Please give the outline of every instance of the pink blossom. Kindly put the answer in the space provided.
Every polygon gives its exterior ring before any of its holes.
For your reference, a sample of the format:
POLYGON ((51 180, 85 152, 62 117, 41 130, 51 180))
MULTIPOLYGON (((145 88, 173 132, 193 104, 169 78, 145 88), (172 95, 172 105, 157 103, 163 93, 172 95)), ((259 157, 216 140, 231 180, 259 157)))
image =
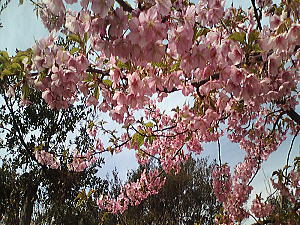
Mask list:
POLYGON ((264 204, 261 200, 261 198, 257 198, 252 201, 251 211, 253 212, 256 217, 260 218, 267 217, 272 211, 272 205, 265 203, 264 204))
POLYGON ((64 4, 62 0, 43 0, 43 4, 44 2, 53 14, 58 15, 65 12, 65 8, 64 4))
POLYGON ((170 10, 172 5, 171 0, 155 0, 156 4, 157 10, 162 16, 167 16, 165 15, 169 14, 170 10))
POLYGON ((102 18, 106 17, 111 6, 113 5, 114 1, 112 0, 91 0, 92 4, 91 8, 94 13, 99 14, 100 18, 102 18))
POLYGON ((55 158, 54 158, 53 154, 50 153, 43 150, 36 150, 35 153, 35 157, 40 164, 49 166, 50 168, 54 169, 58 169, 60 166, 60 161, 55 158))

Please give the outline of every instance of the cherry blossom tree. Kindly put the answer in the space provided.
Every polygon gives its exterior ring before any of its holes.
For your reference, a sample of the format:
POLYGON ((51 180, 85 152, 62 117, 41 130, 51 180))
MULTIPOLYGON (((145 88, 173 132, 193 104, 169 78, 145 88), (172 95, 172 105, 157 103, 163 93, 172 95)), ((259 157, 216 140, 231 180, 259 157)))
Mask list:
MULTIPOLYGON (((225 0, 204 0, 194 3, 187 0, 138 0, 135 5, 119 0, 45 0, 33 2, 43 23, 50 32, 49 37, 39 40, 33 48, 32 61, 25 57, 20 65, 22 73, 22 82, 17 86, 7 88, 8 94, 12 89, 25 87, 42 91, 42 97, 52 110, 66 109, 75 104, 83 97, 87 107, 92 107, 97 114, 101 115, 105 113, 114 121, 122 126, 118 131, 109 129, 104 121, 94 121, 90 123, 89 132, 94 141, 94 148, 84 152, 76 151, 70 157, 74 159, 68 164, 69 170, 82 171, 95 162, 102 153, 108 151, 115 155, 126 149, 136 152, 136 160, 143 166, 153 159, 161 166, 149 171, 145 170, 137 181, 124 185, 117 199, 105 194, 96 201, 99 207, 115 213, 123 213, 128 207, 137 205, 149 196, 158 193, 165 182, 164 173, 179 172, 182 164, 192 154, 200 154, 203 150, 203 143, 214 142, 219 148, 219 166, 214 169, 214 191, 224 209, 223 215, 215 221, 220 224, 231 224, 242 221, 251 216, 257 220, 265 218, 272 212, 272 208, 260 198, 254 200, 250 211, 246 206, 252 189, 251 183, 261 166, 289 135, 298 136, 300 119, 297 109, 299 103, 300 29, 299 20, 300 4, 299 0, 283 0, 276 4, 269 0, 251 0, 251 7, 246 10, 232 6, 225 7, 225 0), (245 154, 244 160, 235 167, 232 174, 228 165, 222 162, 220 140, 224 135, 233 143, 238 143, 245 154), (175 108, 171 115, 159 109, 158 104, 174 92, 179 93, 186 97, 193 98, 193 103, 175 108), (54 43, 58 36, 62 36, 69 42, 68 46, 59 46, 54 43), (109 137, 109 143, 102 142, 104 137, 109 137)), ((42 151, 35 151, 34 155, 39 163, 48 167, 59 169, 62 158, 58 154, 42 151)), ((287 193, 299 202, 299 167, 294 167, 287 180, 289 186, 287 193)), ((274 182, 274 186, 282 191, 287 186, 274 182)), ((12 75, 4 70, 1 74, 3 80, 12 75)), ((31 104, 24 94, 23 104, 31 104)), ((290 162, 288 156, 287 169, 290 162)))

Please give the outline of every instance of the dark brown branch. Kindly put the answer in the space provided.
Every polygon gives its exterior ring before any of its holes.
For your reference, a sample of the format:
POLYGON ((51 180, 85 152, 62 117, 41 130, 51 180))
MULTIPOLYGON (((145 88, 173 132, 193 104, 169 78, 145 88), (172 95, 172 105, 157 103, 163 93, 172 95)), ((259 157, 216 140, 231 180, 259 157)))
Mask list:
POLYGON ((275 132, 276 126, 277 126, 279 122, 282 117, 286 112, 285 113, 284 111, 280 113, 276 119, 276 120, 271 131, 266 138, 268 138, 275 132))
POLYGON ((116 0, 121 7, 122 7, 124 11, 131 12, 133 11, 133 8, 126 2, 122 0, 116 0))
POLYGON ((160 159, 154 155, 152 155, 140 148, 140 149, 137 150, 140 151, 148 156, 153 158, 159 161, 160 163, 160 159))
MULTIPOLYGON (((300 129, 298 129, 292 140, 288 153, 286 162, 286 166, 290 165, 289 164, 290 155, 293 148, 294 142, 296 138, 297 137, 300 130, 300 129)), ((286 172, 287 174, 287 169, 286 172)))
MULTIPOLYGON (((200 96, 198 97, 202 97, 199 91, 199 88, 208 82, 212 80, 218 80, 219 78, 219 73, 217 73, 205 79, 198 81, 192 82, 191 85, 196 88, 197 94, 200 96)), ((172 93, 178 91, 178 89, 174 87, 170 90, 169 90, 166 88, 165 88, 162 90, 157 89, 157 91, 167 93, 172 93)))
POLYGON ((161 129, 154 130, 151 132, 161 132, 167 130, 172 129, 178 126, 176 125, 175 125, 161 129))
POLYGON ((255 172, 251 179, 249 181, 247 185, 248 187, 250 185, 258 173, 261 167, 260 168, 261 160, 258 164, 255 172))
POLYGON ((213 74, 212 76, 198 82, 193 82, 191 83, 193 87, 197 88, 196 89, 197 95, 202 99, 205 97, 201 95, 199 90, 200 86, 201 86, 212 80, 216 80, 219 79, 219 73, 215 73, 217 74, 213 74))
POLYGON ((176 152, 172 158, 173 161, 175 158, 180 152, 181 151, 185 144, 183 144, 176 152))
POLYGON ((165 88, 162 90, 161 90, 157 88, 158 93, 159 92, 168 93, 172 93, 178 91, 178 89, 174 87, 170 90, 169 90, 166 88, 165 88))
POLYGON ((286 113, 289 117, 299 125, 300 125, 300 116, 295 110, 291 109, 289 110, 287 110, 286 113))
POLYGON ((99 69, 91 68, 93 67, 89 66, 86 71, 87 72, 101 74, 103 76, 109 76, 109 72, 108 71, 104 71, 99 69))
POLYGON ((218 156, 219 162, 220 168, 222 164, 221 157, 221 147, 219 138, 217 139, 218 149, 218 156))
POLYGON ((254 10, 254 14, 257 21, 257 25, 260 31, 261 29, 262 31, 261 18, 258 13, 258 10, 255 3, 255 0, 251 0, 252 5, 254 10))
POLYGON ((192 82, 192 86, 196 87, 194 88, 200 88, 198 87, 202 86, 211 80, 218 80, 220 75, 218 74, 220 73, 215 73, 217 74, 213 74, 212 76, 198 82, 192 82))
POLYGON ((272 224, 274 223, 274 220, 267 219, 265 220, 261 221, 263 222, 254 223, 253 225, 259 225, 272 224))
MULTIPOLYGON (((100 69, 93 68, 90 66, 89 66, 86 71, 87 72, 101 74, 102 76, 101 80, 102 79, 106 76, 109 76, 109 71, 100 70, 100 69)), ((29 74, 32 76, 36 76, 40 73, 38 72, 33 72, 29 74)))
MULTIPOLYGON (((152 131, 152 133, 148 135, 149 134, 144 134, 139 131, 132 125, 131 127, 132 127, 135 132, 144 137, 158 137, 173 138, 183 134, 189 132, 189 130, 186 130, 178 133, 177 131, 176 134, 170 135, 172 134, 168 135, 160 134, 154 134, 152 131)), ((194 130, 191 132, 196 132, 197 130, 198 129, 194 130)), ((166 129, 171 129, 170 127, 166 129)), ((158 132, 159 132, 159 130, 155 131, 158 132)))

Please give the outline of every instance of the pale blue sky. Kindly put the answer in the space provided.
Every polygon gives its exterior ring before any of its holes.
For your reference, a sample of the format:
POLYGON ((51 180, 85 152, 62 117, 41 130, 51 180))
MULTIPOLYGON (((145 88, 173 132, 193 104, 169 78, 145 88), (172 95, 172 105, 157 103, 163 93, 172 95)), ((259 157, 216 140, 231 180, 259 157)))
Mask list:
MULTIPOLYGON (((47 36, 47 31, 37 18, 31 4, 25 1, 24 5, 18 7, 18 1, 14 0, 2 14, 1 18, 4 28, 0 29, 0 49, 7 49, 12 55, 16 48, 24 50, 33 46, 35 41, 47 36)), ((102 170, 101 174, 105 174, 110 171, 116 166, 123 180, 126 176, 127 170, 136 168, 137 164, 133 158, 133 152, 127 152, 111 157, 110 154, 106 154, 107 161, 102 170)), ((290 144, 291 138, 289 137, 276 153, 271 154, 270 158, 267 162, 263 164, 263 169, 266 175, 270 176, 275 169, 281 168, 284 166, 288 149, 290 144)), ((222 157, 222 161, 227 162, 232 166, 243 160, 243 152, 240 150, 238 145, 230 143, 226 138, 221 138, 222 157)), ((173 94, 162 104, 164 109, 169 110, 177 105, 182 105, 186 99, 177 94, 173 94)), ((262 171, 261 171, 254 180, 253 184, 255 187, 256 193, 261 191, 266 192, 265 184, 266 180, 262 171)), ((212 158, 217 158, 217 146, 214 142, 209 144, 205 144, 205 150, 202 156, 209 156, 212 158)), ((299 155, 300 145, 300 141, 297 137, 294 146, 291 159, 293 159, 293 156, 299 155)), ((237 1, 233 1, 235 6, 239 5, 248 6, 250 5, 250 1, 237 1)), ((232 1, 227 1, 227 5, 230 5, 232 1)))

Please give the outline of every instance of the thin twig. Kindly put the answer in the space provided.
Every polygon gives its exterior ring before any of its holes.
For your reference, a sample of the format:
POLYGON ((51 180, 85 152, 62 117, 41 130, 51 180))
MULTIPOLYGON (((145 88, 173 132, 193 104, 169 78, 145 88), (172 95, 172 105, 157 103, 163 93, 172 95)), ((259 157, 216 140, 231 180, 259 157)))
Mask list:
POLYGON ((254 14, 257 21, 257 27, 260 29, 258 30, 262 30, 261 19, 259 16, 257 6, 256 8, 255 0, 251 0, 252 5, 254 10, 254 14))
POLYGON ((219 162, 220 168, 222 164, 221 157, 221 147, 219 138, 217 139, 218 147, 218 154, 219 162))
POLYGON ((268 134, 266 138, 269 138, 275 131, 277 124, 278 126, 279 121, 284 114, 286 114, 286 112, 284 111, 280 113, 276 119, 276 120, 273 126, 272 131, 268 134))
POLYGON ((124 11, 131 12, 133 11, 133 9, 130 4, 122 0, 116 0, 121 7, 122 7, 124 11))
MULTIPOLYGON (((300 130, 300 129, 298 129, 293 138, 289 149, 287 157, 286 164, 287 167, 285 168, 288 168, 290 156, 294 143, 295 140, 300 130)), ((286 172, 287 174, 287 169, 286 172)))
POLYGON ((257 168, 254 174, 251 179, 248 183, 247 186, 249 186, 252 182, 258 173, 260 169, 260 163, 262 162, 259 162, 257 166, 257 168))

